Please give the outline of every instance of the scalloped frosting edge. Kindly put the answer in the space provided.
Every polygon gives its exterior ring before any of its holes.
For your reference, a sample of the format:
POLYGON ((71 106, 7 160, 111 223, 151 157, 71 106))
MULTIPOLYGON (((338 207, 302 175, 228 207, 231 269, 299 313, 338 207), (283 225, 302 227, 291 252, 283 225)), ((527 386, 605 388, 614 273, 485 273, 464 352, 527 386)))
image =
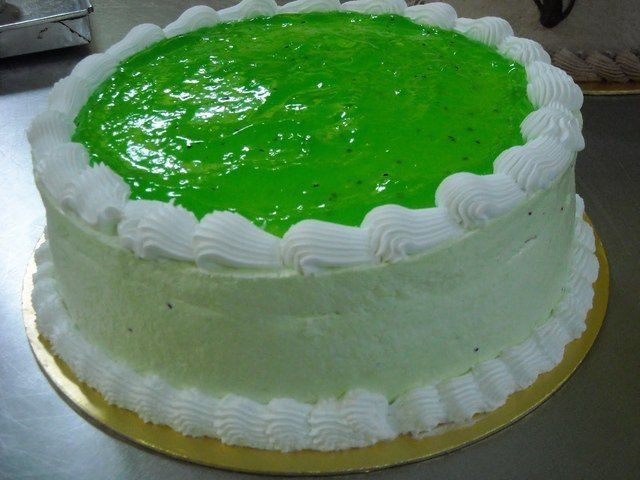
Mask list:
POLYGON ((146 422, 167 425, 185 435, 215 437, 228 444, 283 451, 307 449, 326 451, 366 446, 404 434, 420 437, 437 434, 441 429, 473 421, 474 415, 489 412, 504 404, 511 393, 529 387, 540 374, 549 371, 561 362, 566 345, 580 336, 585 329, 585 320, 595 294, 592 285, 598 276, 599 264, 596 256, 592 229, 580 216, 576 216, 570 271, 563 296, 547 321, 535 329, 529 338, 520 344, 506 349, 496 358, 478 363, 467 373, 435 384, 412 389, 390 402, 384 395, 359 389, 349 391, 343 397, 326 399, 310 404, 286 398, 276 398, 265 404, 232 394, 219 398, 209 396, 196 389, 176 389, 155 375, 141 375, 91 344, 75 329, 56 287, 50 253, 46 241, 36 252, 37 271, 34 275, 33 305, 37 313, 37 329, 50 341, 54 353, 66 362, 79 379, 101 392, 108 403, 133 410, 146 422))
POLYGON ((373 14, 400 14, 415 22, 455 31, 495 48, 504 56, 524 65, 528 78, 527 95, 536 108, 520 125, 525 145, 512 147, 497 157, 492 175, 481 176, 457 173, 444 179, 437 191, 437 207, 411 210, 385 205, 369 211, 359 228, 310 220, 291 226, 284 238, 272 237, 256 228, 240 228, 238 222, 208 221, 208 227, 215 225, 222 232, 203 227, 180 230, 173 220, 177 213, 157 217, 154 228, 121 229, 120 222, 130 225, 138 218, 158 213, 152 201, 136 209, 127 209, 131 199, 122 199, 122 192, 128 189, 124 181, 103 164, 71 169, 68 185, 58 179, 52 197, 68 213, 75 214, 99 231, 120 236, 123 245, 143 259, 168 258, 194 262, 204 270, 213 271, 222 268, 292 269, 306 275, 333 269, 401 260, 407 256, 425 252, 452 238, 484 226, 494 218, 505 214, 530 195, 544 188, 574 164, 575 152, 584 149, 580 111, 583 99, 581 90, 566 73, 550 64, 549 56, 537 42, 513 36, 509 23, 497 17, 473 19, 458 18, 452 6, 439 2, 407 7, 404 0, 356 0, 340 4, 335 0, 297 0, 279 7, 273 0, 245 0, 219 12, 205 6, 192 7, 164 29, 152 24, 140 24, 104 53, 94 54, 82 60, 70 74, 55 84, 49 96, 47 110, 35 118, 28 131, 37 183, 47 185, 43 175, 56 169, 58 162, 66 169, 70 163, 51 153, 60 145, 70 143, 74 127, 73 119, 94 88, 112 74, 118 62, 157 41, 217 23, 284 13, 342 10, 373 14), (93 201, 89 192, 101 192, 101 201, 93 201), (449 212, 451 222, 443 221, 441 212, 449 212), (491 189, 490 185, 499 185, 502 195, 491 189), (154 248, 133 248, 146 242, 154 248), (247 236, 235 242, 229 240, 240 234, 247 236), (394 219, 388 217, 391 210, 398 216, 394 219), (384 209, 384 222, 377 218, 384 209), (248 251, 251 245, 259 246, 255 251, 248 251), (132 219, 129 212, 134 211, 138 217, 132 219))

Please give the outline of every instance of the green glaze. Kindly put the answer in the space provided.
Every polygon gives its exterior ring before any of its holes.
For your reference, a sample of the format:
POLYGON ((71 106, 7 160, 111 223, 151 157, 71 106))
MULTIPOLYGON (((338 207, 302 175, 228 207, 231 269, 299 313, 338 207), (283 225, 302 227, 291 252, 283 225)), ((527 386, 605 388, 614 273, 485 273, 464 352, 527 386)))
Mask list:
POLYGON ((525 69, 487 47, 455 33, 419 25, 397 15, 370 16, 347 13, 280 15, 215 26, 159 42, 121 63, 115 74, 96 90, 76 119, 75 141, 85 144, 93 162, 102 161, 123 177, 132 188, 132 198, 164 200, 172 199, 201 217, 214 210, 234 210, 278 236, 299 220, 311 218, 357 226, 371 208, 392 202, 413 208, 433 206, 435 190, 444 177, 458 171, 490 174, 494 158, 504 149, 523 142, 518 125, 533 108, 527 99, 525 69))

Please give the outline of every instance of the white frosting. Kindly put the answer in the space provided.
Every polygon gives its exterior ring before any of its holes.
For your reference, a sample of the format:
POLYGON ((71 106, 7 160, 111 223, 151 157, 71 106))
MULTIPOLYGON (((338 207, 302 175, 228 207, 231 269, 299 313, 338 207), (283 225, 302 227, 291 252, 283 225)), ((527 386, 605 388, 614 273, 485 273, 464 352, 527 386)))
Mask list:
POLYGON ((74 212, 90 226, 106 233, 113 233, 121 215, 130 193, 130 189, 123 179, 102 163, 83 170, 77 177, 72 179, 62 195, 60 202, 63 210, 74 212))
POLYGON ((196 30, 201 28, 213 26, 221 21, 220 15, 213 8, 203 5, 199 5, 190 8, 183 12, 178 19, 166 26, 163 30, 164 35, 169 38, 196 30))
POLYGON ((490 46, 496 46, 502 42, 507 36, 513 36, 513 31, 509 23, 505 20, 501 18, 488 16, 476 19, 458 18, 455 23, 454 29, 468 37, 490 46))
POLYGON ((503 55, 516 61, 525 66, 534 61, 540 61, 548 64, 552 61, 549 55, 540 44, 534 40, 517 37, 511 35, 504 38, 498 46, 498 51, 503 55))
POLYGON ((246 398, 235 395, 228 395, 221 399, 214 414, 214 427, 217 435, 224 443, 247 446, 253 446, 264 449, 269 448, 269 441, 266 433, 267 425, 267 410, 266 406, 246 398))
POLYGON ((139 256, 141 236, 138 227, 141 219, 153 211, 161 208, 162 202, 151 200, 129 200, 124 207, 122 217, 117 226, 117 233, 121 241, 123 246, 130 250, 139 256))
POLYGON ((583 269, 576 273, 582 276, 582 278, 588 281, 588 283, 592 283, 597 279, 599 268, 599 266, 596 258, 591 255, 588 247, 580 243, 580 239, 577 237, 578 233, 576 231, 576 237, 573 246, 572 254, 583 267, 583 269))
POLYGON ((591 228, 587 225, 583 223, 579 223, 576 226, 576 242, 588 250, 592 252, 595 248, 595 237, 591 228))
POLYGON ((520 125, 520 129, 523 137, 527 142, 543 136, 550 136, 555 138, 567 149, 573 151, 579 151, 583 150, 585 145, 580 123, 574 114, 559 104, 553 103, 529 114, 520 125))
MULTIPOLYGON (((582 114, 580 110, 573 110, 572 113, 578 122, 579 125, 582 130, 583 124, 583 118, 582 114)), ((551 104, 549 105, 553 105, 555 104, 551 104)))
POLYGON ((278 13, 299 13, 322 12, 336 11, 340 9, 340 4, 339 0, 295 0, 278 7, 278 13))
POLYGON ((86 102, 89 97, 91 90, 85 80, 77 76, 72 75, 62 79, 55 83, 48 97, 48 107, 50 110, 63 112, 73 118, 75 117, 81 108, 86 102))
POLYGON ((549 136, 540 136, 522 146, 511 147, 500 154, 494 162, 494 172, 508 174, 524 190, 530 194, 538 190, 547 188, 553 180, 566 171, 575 159, 576 153, 566 148, 557 138, 549 136))
POLYGON ((236 213, 218 211, 205 216, 196 228, 193 239, 193 248, 196 264, 204 270, 214 270, 223 267, 241 268, 246 267, 265 268, 269 269, 282 267, 279 250, 280 238, 270 234, 261 229, 244 217, 236 213))
POLYGON ((577 195, 576 194, 575 203, 575 215, 577 218, 581 218, 584 216, 585 210, 585 206, 584 201, 581 196, 577 195))
POLYGON ((397 398, 390 406, 390 411, 399 432, 412 432, 413 435, 419 437, 426 433, 430 432, 438 426, 447 421, 447 415, 444 404, 442 402, 440 393, 436 387, 432 385, 413 389, 397 398))
POLYGON ((309 422, 311 427, 310 432, 313 448, 318 450, 329 451, 370 445, 384 439, 394 438, 398 434, 388 421, 388 413, 389 405, 387 399, 381 395, 358 389, 347 392, 343 398, 339 400, 331 399, 318 402, 311 411, 309 422))
POLYGON ((172 396, 173 391, 168 391, 160 397, 164 400, 160 402, 158 410, 164 418, 171 418, 172 422, 169 426, 188 435, 197 437, 204 436, 213 430, 213 418, 211 418, 210 412, 215 411, 219 404, 218 400, 206 395, 194 388, 178 390, 177 395, 172 396))
POLYGON ((508 176, 501 173, 481 176, 464 172, 460 172, 449 176, 441 183, 436 192, 436 205, 448 210, 449 214, 460 224, 469 229, 479 228, 485 225, 492 219, 511 211, 516 205, 525 199, 525 195, 515 182, 508 176))
POLYGON ((572 111, 579 110, 583 102, 583 95, 581 90, 566 72, 552 65, 539 61, 534 61, 527 65, 526 69, 528 79, 527 92, 530 100, 534 106, 539 107, 547 106, 555 102, 572 111))
POLYGON ((117 228, 117 232, 122 241, 123 245, 133 251, 138 257, 148 259, 167 258, 186 261, 194 261, 192 243, 196 227, 198 222, 194 214, 175 204, 156 201, 137 200, 128 202, 124 208, 122 218, 117 228))
POLYGON ((534 336, 536 344, 554 364, 558 364, 562 360, 564 352, 564 347, 572 338, 565 329, 563 329, 558 319, 554 318, 541 326, 534 332, 534 336))
MULTIPOLYGON (((528 144, 503 151, 494 164, 495 173, 509 173, 528 194, 546 185, 572 163, 574 152, 583 148, 580 108, 582 101, 582 92, 563 71, 548 64, 548 55, 536 42, 515 37, 507 21, 494 17, 471 19, 457 18, 455 10, 447 4, 438 2, 407 7, 403 0, 356 0, 339 5, 338 0, 298 0, 278 7, 273 0, 244 0, 237 5, 217 12, 206 6, 191 7, 163 30, 152 24, 140 24, 104 53, 89 56, 77 65, 70 76, 57 83, 49 97, 49 110, 35 119, 28 132, 35 166, 58 145, 68 143, 74 129, 73 118, 93 89, 112 73, 119 62, 157 41, 219 22, 290 12, 330 11, 338 8, 372 14, 403 14, 416 22, 455 30, 473 39, 498 48, 503 54, 526 65, 529 98, 539 109, 524 120, 520 128, 528 144)), ((216 212, 198 225, 199 239, 187 249, 192 229, 173 228, 166 223, 171 215, 178 215, 189 226, 194 222, 174 206, 161 211, 169 217, 155 218, 156 224, 145 224, 143 241, 140 219, 124 218, 125 224, 118 228, 125 246, 143 258, 163 257, 193 261, 203 268, 294 268, 305 275, 326 268, 346 267, 380 261, 395 262, 461 235, 462 228, 479 228, 492 218, 507 212, 523 198, 513 183, 498 175, 480 177, 458 174, 445 179, 438 190, 436 202, 444 208, 410 210, 388 204, 370 211, 360 229, 310 220, 292 226, 282 242, 241 218, 216 212)), ((67 209, 84 211, 79 217, 90 219, 93 226, 113 232, 124 204, 120 199, 122 183, 105 174, 111 180, 98 188, 99 195, 112 199, 104 211, 99 212, 99 202, 77 192, 78 186, 72 188, 65 199, 67 209)), ((60 195, 61 175, 64 170, 71 176, 78 174, 73 160, 60 171, 46 174, 55 176, 46 187, 55 199, 60 195)), ((91 173, 70 182, 88 188, 95 175, 91 173)), ((145 203, 131 203, 130 215, 145 203)))
POLYGON ((473 368, 472 374, 480 389, 480 394, 484 396, 486 403, 490 410, 497 408, 505 403, 507 397, 518 389, 517 385, 509 368, 501 358, 491 359, 480 363, 473 368))
POLYGON ((276 14, 278 9, 276 3, 272 0, 243 0, 236 5, 229 7, 218 12, 222 21, 226 22, 235 21, 263 16, 270 16, 276 14))
POLYGON ((75 66, 70 75, 71 77, 75 77, 83 79, 91 92, 96 88, 114 72, 119 60, 105 53, 98 53, 87 56, 83 59, 75 66))
MULTIPOLYGON (((51 342, 53 351, 65 361, 79 378, 100 391, 107 401, 135 411, 147 421, 167 425, 187 435, 216 437, 227 443, 287 451, 304 449, 331 450, 365 446, 406 433, 419 437, 430 434, 443 425, 473 421, 474 414, 493 410, 502 405, 510 394, 532 384, 539 374, 554 368, 562 359, 565 345, 584 332, 586 315, 591 306, 593 295, 592 282, 597 274, 597 260, 592 250, 576 240, 571 258, 571 275, 562 298, 547 321, 539 327, 521 344, 507 349, 496 358, 478 363, 466 374, 443 381, 436 385, 427 385, 415 388, 400 396, 391 403, 383 395, 359 389, 349 391, 341 399, 327 399, 311 405, 282 397, 263 404, 235 395, 228 395, 220 399, 210 397, 195 389, 176 389, 155 375, 142 375, 112 359, 86 341, 80 331, 71 327, 72 322, 56 290, 51 259, 47 242, 36 253, 38 269, 34 277, 32 300, 37 313, 37 329, 51 342)), ((579 231, 591 228, 578 216, 576 220, 576 239, 579 231)))
POLYGON ((281 251, 284 264, 304 274, 312 274, 325 269, 375 263, 375 259, 371 251, 367 232, 361 228, 314 220, 304 220, 292 226, 283 237, 281 245, 281 251))
POLYGON ((371 248, 377 258, 384 262, 397 262, 411 255, 426 251, 444 242, 461 236, 465 232, 443 208, 411 209, 396 205, 385 205, 372 209, 365 217, 361 227, 368 231, 371 248))
POLYGON ((152 24, 141 24, 132 28, 123 39, 118 42, 107 49, 105 53, 120 61, 125 59, 144 49, 144 48, 165 38, 163 31, 159 26, 152 24))
POLYGON ((489 405, 484 396, 473 374, 470 372, 461 376, 442 382, 437 386, 448 420, 456 423, 460 423, 469 420, 477 413, 490 410, 489 405))
POLYGON ((369 14, 395 14, 402 15, 404 12, 407 6, 404 0, 353 0, 342 3, 341 7, 343 10, 369 14))
POLYGON ((270 401, 267 407, 267 421, 266 434, 270 441, 270 445, 274 449, 286 452, 301 449, 310 448, 312 443, 311 441, 309 417, 313 408, 310 404, 302 403, 292 399, 284 398, 277 398, 270 401))
POLYGON ((51 150, 35 168, 36 179, 40 182, 52 197, 59 201, 61 200, 63 192, 73 178, 77 177, 82 171, 88 167, 89 158, 88 153, 83 145, 69 142, 61 144, 51 149, 51 150))
POLYGON ((553 368, 553 364, 543 351, 537 348, 537 344, 534 335, 520 345, 506 349, 501 355, 501 359, 505 362, 515 381, 516 385, 520 388, 527 388, 534 382, 538 375, 553 368))
POLYGON ((420 24, 435 26, 447 30, 453 30, 457 18, 457 14, 454 8, 449 4, 441 2, 435 2, 421 5, 414 5, 406 8, 404 14, 413 21, 420 24))
POLYGON ((31 148, 34 166, 37 166, 40 160, 56 147, 60 145, 71 141, 71 136, 75 129, 73 119, 67 114, 54 110, 47 110, 35 117, 27 131, 27 135, 31 148))

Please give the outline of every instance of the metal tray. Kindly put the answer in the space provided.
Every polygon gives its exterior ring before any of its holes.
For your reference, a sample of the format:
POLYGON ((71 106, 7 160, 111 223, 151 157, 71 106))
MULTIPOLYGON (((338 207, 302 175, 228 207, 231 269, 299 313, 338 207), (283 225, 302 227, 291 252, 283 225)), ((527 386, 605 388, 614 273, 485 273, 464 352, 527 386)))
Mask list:
POLYGON ((4 7, 0 12, 0 58, 91 43, 91 34, 88 15, 92 12, 93 8, 89 0, 8 0, 4 7))

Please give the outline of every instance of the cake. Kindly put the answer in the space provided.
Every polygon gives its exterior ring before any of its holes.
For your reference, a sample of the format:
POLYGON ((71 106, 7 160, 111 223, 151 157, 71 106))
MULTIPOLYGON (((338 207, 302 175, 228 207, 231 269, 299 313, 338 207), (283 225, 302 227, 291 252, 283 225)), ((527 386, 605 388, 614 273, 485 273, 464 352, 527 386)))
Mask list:
POLYGON ((270 0, 248 0, 219 12, 205 6, 193 7, 168 26, 140 25, 104 53, 89 56, 53 87, 47 108, 29 128, 35 176, 47 213, 46 243, 38 251, 33 299, 39 332, 80 379, 98 390, 108 402, 133 410, 145 421, 165 424, 186 435, 215 437, 229 444, 276 450, 335 450, 366 446, 404 434, 424 436, 494 409, 561 361, 565 345, 582 333, 598 270, 592 230, 582 218, 584 206, 575 193, 574 168, 577 151, 582 150, 581 91, 536 42, 515 37, 507 21, 497 18, 464 19, 444 3, 407 7, 403 1, 363 0, 341 4, 331 0, 300 0, 278 7, 270 0))
MULTIPOLYGON (((537 41, 549 52, 553 64, 566 71, 577 82, 594 82, 631 83, 630 88, 634 87, 633 82, 640 82, 640 31, 637 27, 640 16, 640 3, 634 0, 624 0, 613 3, 595 0, 565 1, 535 1, 505 0, 498 2, 491 0, 451 0, 451 4, 461 16, 476 17, 495 15, 505 18, 519 34, 537 41)), ((414 3, 423 3, 419 0, 414 3)))

